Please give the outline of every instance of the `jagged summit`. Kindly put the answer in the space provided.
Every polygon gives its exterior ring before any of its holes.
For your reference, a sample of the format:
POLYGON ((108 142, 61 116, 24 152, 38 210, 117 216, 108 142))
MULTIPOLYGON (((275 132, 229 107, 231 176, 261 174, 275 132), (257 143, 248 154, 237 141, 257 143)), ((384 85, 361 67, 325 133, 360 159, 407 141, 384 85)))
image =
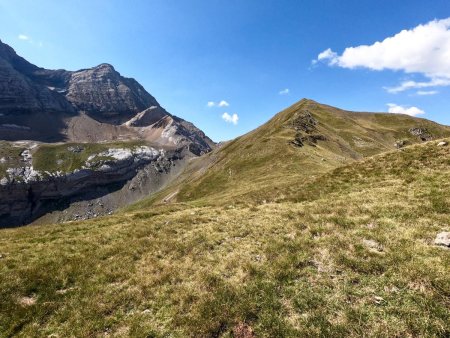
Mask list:
POLYGON ((193 125, 168 113, 151 94, 146 91, 135 79, 122 76, 111 64, 103 63, 94 67, 74 71, 60 70, 51 70, 37 67, 16 54, 13 48, 0 41, 0 139, 6 140, 71 141, 81 142, 94 141, 104 141, 120 139, 144 139, 165 145, 177 147, 184 146, 194 151, 197 155, 210 151, 214 144, 206 135, 193 125), (147 128, 144 133, 126 123, 151 107, 157 107, 157 115, 149 120, 167 120, 166 126, 147 124, 138 126, 147 128))
POLYGON ((102 63, 100 64, 95 67, 92 68, 102 68, 109 69, 113 71, 115 71, 114 67, 112 67, 114 66, 108 63, 102 63))

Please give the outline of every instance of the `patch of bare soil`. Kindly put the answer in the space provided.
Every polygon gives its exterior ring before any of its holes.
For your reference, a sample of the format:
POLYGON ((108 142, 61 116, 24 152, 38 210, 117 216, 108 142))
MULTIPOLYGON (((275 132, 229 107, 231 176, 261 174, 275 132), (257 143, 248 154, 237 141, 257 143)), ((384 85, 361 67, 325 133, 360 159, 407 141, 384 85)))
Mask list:
POLYGON ((248 324, 244 323, 240 322, 242 323, 238 323, 233 329, 233 334, 234 338, 254 338, 256 337, 253 330, 248 324))

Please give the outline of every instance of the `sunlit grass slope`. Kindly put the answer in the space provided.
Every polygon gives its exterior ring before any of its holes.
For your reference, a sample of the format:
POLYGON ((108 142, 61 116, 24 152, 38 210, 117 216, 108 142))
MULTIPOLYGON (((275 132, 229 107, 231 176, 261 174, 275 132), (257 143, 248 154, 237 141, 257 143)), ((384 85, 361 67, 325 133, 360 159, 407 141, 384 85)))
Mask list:
MULTIPOLYGON (((75 337, 103 336, 120 337, 358 337, 362 336, 385 337, 447 337, 450 333, 450 315, 449 250, 432 245, 436 233, 450 229, 450 147, 438 147, 436 140, 353 162, 307 180, 293 179, 273 201, 244 200, 242 204, 216 198, 221 191, 230 196, 239 185, 228 180, 216 188, 202 186, 205 181, 196 184, 214 199, 209 205, 205 196, 200 204, 195 200, 137 209, 105 218, 65 224, 2 230, 0 240, 0 336, 75 337)), ((213 165, 232 170, 247 184, 246 179, 259 183, 256 173, 267 176, 260 184, 277 186, 277 173, 255 165, 252 176, 232 165, 245 162, 246 151, 232 152, 233 142, 223 148, 233 159, 218 153, 219 160, 213 165)), ((284 145, 287 156, 295 156, 293 150, 304 152, 306 148, 295 149, 286 144, 281 133, 268 137, 284 145)), ((274 163, 274 168, 296 175, 294 164, 274 163)), ((378 116, 360 117, 365 124, 378 123, 378 116)), ((236 141, 254 145, 251 133, 236 141)), ((212 167, 208 180, 221 173, 212 167)), ((194 192, 193 185, 183 193, 194 192)), ((239 194, 250 191, 245 186, 239 194)))
POLYGON ((450 136, 450 127, 440 125, 434 122, 405 115, 382 113, 361 113, 345 111, 307 99, 303 99, 275 116, 265 124, 249 133, 225 144, 204 157, 195 160, 182 176, 170 187, 159 194, 137 204, 134 209, 146 207, 162 201, 168 196, 174 195, 176 201, 196 201, 197 205, 216 203, 273 201, 279 199, 283 199, 287 189, 300 183, 312 180, 316 177, 335 168, 365 157, 396 149, 395 142, 402 141, 407 145, 423 142, 419 138, 409 132, 410 128, 420 128, 427 131, 434 139, 450 136), (293 127, 298 117, 308 112, 317 122, 315 134, 323 135, 327 140, 317 142, 314 146, 305 144, 302 148, 292 145, 296 132, 293 127))

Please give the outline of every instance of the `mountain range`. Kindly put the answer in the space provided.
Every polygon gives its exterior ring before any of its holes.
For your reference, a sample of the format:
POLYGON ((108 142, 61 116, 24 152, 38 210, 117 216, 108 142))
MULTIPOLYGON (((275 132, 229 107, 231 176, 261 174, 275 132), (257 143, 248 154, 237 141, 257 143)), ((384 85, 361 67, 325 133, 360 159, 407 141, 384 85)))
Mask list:
POLYGON ((107 64, 79 71, 47 70, 31 65, 5 44, 0 44, 0 227, 0 261, 0 336, 85 337, 364 337, 445 337, 449 336, 448 277, 450 186, 450 127, 408 115, 346 111, 308 99, 299 100, 253 131, 229 141, 216 144, 192 124, 166 112, 135 80, 124 78, 107 64))
POLYGON ((158 143, 164 146, 187 146, 196 156, 205 153, 214 148, 214 142, 192 124, 167 112, 135 79, 123 77, 110 64, 102 64, 92 68, 75 71, 59 70, 50 70, 37 67, 16 54, 12 48, 0 41, 0 139, 13 141, 20 140, 32 140, 50 142, 93 142, 119 140, 141 139, 158 143))

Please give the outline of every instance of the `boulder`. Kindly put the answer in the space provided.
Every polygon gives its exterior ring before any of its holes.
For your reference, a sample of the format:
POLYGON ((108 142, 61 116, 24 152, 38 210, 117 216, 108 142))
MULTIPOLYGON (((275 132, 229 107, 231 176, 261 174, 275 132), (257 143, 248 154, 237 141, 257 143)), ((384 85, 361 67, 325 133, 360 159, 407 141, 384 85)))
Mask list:
POLYGON ((434 241, 434 244, 439 246, 450 247, 450 232, 440 232, 442 233, 438 233, 434 241))

